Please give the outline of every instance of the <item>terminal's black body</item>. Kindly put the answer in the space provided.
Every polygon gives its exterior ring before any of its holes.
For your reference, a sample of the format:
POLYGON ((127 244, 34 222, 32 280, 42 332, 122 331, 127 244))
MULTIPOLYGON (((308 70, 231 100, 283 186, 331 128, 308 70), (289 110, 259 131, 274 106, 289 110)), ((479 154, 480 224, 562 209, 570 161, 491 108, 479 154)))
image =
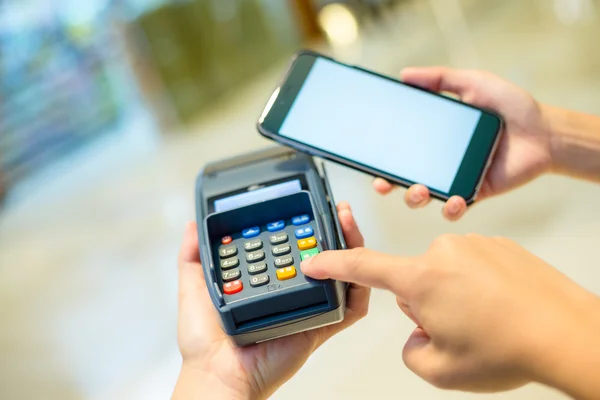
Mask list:
POLYGON ((323 165, 320 172, 312 157, 283 147, 275 147, 207 165, 198 177, 196 184, 196 206, 200 255, 210 296, 219 314, 223 329, 239 347, 339 322, 344 318, 347 284, 332 280, 315 280, 303 275, 299 266, 301 259, 325 250, 344 249, 345 245, 334 202, 323 165), (288 191, 282 195, 273 195, 282 188, 288 191))

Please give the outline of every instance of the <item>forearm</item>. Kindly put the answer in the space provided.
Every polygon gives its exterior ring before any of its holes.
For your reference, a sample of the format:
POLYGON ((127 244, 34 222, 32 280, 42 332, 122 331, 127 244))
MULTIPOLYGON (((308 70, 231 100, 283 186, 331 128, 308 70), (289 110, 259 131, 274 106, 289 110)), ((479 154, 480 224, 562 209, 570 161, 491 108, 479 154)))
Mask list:
POLYGON ((600 181, 600 117, 545 105, 542 107, 545 120, 551 139, 551 148, 553 163, 552 168, 553 172, 593 181, 600 181))
POLYGON ((172 400, 214 400, 226 399, 237 400, 244 400, 252 398, 251 394, 238 391, 229 387, 215 376, 189 369, 184 366, 181 371, 175 388, 173 393, 172 400))

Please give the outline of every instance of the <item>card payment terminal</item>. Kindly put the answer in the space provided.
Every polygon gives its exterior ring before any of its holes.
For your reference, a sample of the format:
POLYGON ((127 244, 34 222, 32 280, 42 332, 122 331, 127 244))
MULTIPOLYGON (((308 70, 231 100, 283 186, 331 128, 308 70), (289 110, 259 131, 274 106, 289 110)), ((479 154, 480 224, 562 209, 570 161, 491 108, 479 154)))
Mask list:
POLYGON ((331 280, 315 280, 303 275, 299 265, 302 260, 325 250, 344 249, 345 244, 324 166, 317 167, 312 157, 284 147, 275 147, 206 165, 196 181, 196 207, 200 255, 210 296, 219 314, 222 328, 239 347, 339 322, 344 318, 347 283, 331 280))

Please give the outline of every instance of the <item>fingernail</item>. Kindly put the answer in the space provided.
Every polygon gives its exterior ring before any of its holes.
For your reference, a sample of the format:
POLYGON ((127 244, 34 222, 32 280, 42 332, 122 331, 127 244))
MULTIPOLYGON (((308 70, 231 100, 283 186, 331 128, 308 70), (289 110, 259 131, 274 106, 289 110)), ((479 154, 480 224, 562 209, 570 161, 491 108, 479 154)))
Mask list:
POLYGON ((448 207, 448 209, 449 213, 453 214, 457 214, 459 212, 460 208, 460 204, 459 204, 456 202, 451 202, 448 207))
POLYGON ((351 212, 351 210, 350 205, 346 202, 340 202, 338 206, 340 214, 342 212, 351 212))
POLYGON ((422 194, 416 191, 412 193, 410 197, 412 202, 416 204, 420 203, 423 201, 423 197, 422 194))
POLYGON ((303 271, 304 270, 306 266, 307 267, 312 260, 313 257, 310 257, 303 260, 300 265, 300 267, 303 271))
POLYGON ((344 215, 348 215, 352 217, 352 212, 348 209, 343 209, 339 212, 339 216, 340 218, 344 215))

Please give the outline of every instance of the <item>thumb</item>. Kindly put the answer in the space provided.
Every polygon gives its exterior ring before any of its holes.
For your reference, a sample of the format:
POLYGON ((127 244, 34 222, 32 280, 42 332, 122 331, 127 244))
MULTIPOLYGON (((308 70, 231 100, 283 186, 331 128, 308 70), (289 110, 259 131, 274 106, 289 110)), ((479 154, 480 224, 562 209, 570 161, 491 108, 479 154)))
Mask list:
POLYGON ((462 97, 475 87, 477 83, 478 76, 466 70, 459 70, 443 67, 424 67, 420 68, 410 67, 404 69, 401 74, 402 80, 407 83, 416 86, 435 92, 449 92, 454 93, 462 97))
POLYGON ((389 290, 403 297, 410 286, 414 272, 414 263, 411 259, 392 256, 376 252, 362 247, 349 250, 343 250, 327 251, 305 260, 301 264, 301 268, 304 274, 315 279, 334 279, 369 287, 389 290))
POLYGON ((407 341, 403 349, 403 360, 408 369, 426 381, 439 388, 449 388, 449 381, 451 368, 446 356, 437 348, 425 331, 418 326, 413 332, 407 341))
POLYGON ((196 222, 189 222, 186 227, 178 258, 179 276, 179 290, 180 300, 189 299, 193 302, 198 301, 194 298, 206 291, 206 284, 199 257, 199 251, 196 222))
POLYGON ((222 335, 207 288, 202 266, 200 262, 197 229, 196 223, 189 222, 186 228, 178 258, 179 274, 179 294, 178 298, 179 304, 178 310, 179 314, 179 338, 182 351, 188 351, 198 345, 195 338, 200 337, 210 340, 222 335))

